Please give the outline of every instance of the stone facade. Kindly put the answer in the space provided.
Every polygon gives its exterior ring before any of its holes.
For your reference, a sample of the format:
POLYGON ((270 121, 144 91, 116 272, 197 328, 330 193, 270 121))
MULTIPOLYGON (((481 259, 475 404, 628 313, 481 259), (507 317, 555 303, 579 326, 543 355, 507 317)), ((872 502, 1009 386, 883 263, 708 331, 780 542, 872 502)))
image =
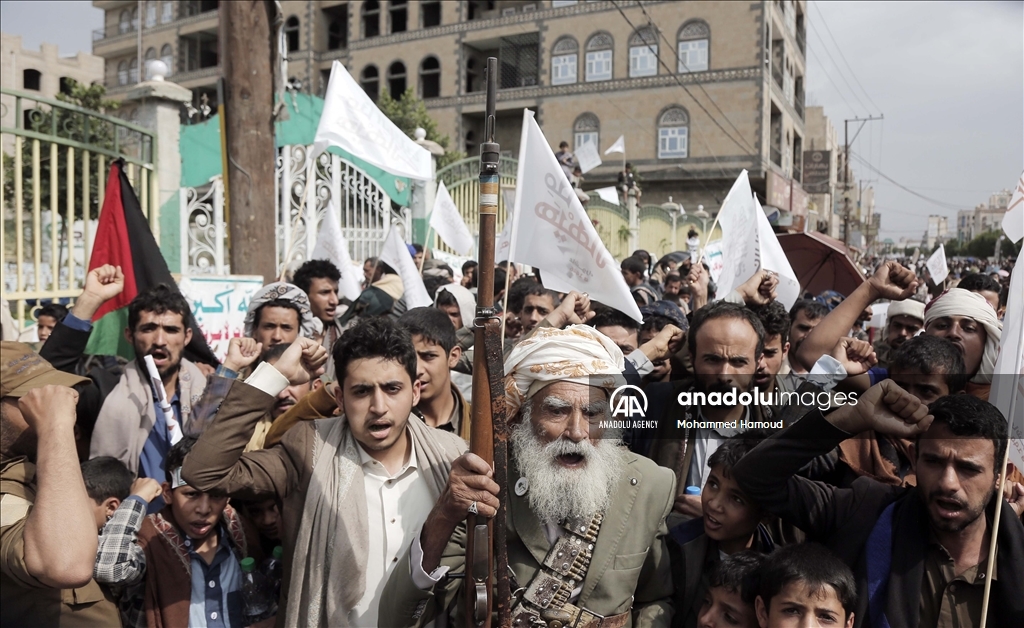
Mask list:
MULTIPOLYGON (((807 12, 804 0, 705 3, 650 1, 590 2, 487 0, 463 1, 283 0, 283 40, 288 51, 287 75, 298 89, 322 95, 333 60, 340 60, 360 83, 376 70, 376 90, 411 86, 423 97, 441 132, 451 136, 452 146, 474 154, 483 137, 483 67, 487 56, 501 56, 503 88, 498 97, 498 140, 506 154, 517 155, 523 107, 534 109, 549 141, 575 143, 577 132, 595 132, 602 153, 620 135, 626 136, 626 157, 641 174, 645 204, 666 202, 669 195, 689 209, 702 203, 708 211, 716 211, 740 169, 748 169, 754 189, 765 199, 767 171, 776 171, 789 186, 799 187, 802 151, 808 146, 803 103, 807 12), (585 113, 593 124, 578 126, 585 113), (393 70, 404 67, 404 81, 393 70), (680 44, 686 49, 681 68, 680 44)), ((174 63, 170 79, 215 103, 216 66, 217 3, 206 0, 136 2, 93 0, 107 12, 104 29, 95 36, 94 52, 107 60, 106 81, 115 97, 129 88, 131 60, 140 54, 160 57, 169 45, 174 63), (141 34, 133 28, 132 11, 140 11, 141 34)), ((602 166, 586 175, 586 188, 611 184, 621 168, 621 155, 610 155, 602 166)), ((782 209, 806 214, 806 207, 782 209)), ((796 189, 791 198, 808 198, 796 189)))

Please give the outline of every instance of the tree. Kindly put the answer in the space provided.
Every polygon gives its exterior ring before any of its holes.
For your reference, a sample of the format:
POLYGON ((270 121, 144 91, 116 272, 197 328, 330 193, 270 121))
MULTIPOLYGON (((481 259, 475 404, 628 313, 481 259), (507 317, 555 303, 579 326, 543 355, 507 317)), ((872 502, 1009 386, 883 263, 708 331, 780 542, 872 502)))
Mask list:
MULTIPOLYGON (((996 243, 1004 235, 1001 229, 994 231, 990 231, 980 234, 969 242, 961 253, 977 258, 986 259, 995 255, 996 243)), ((1001 257, 1014 256, 1019 254, 1020 250, 1020 246, 1011 242, 1004 236, 1000 242, 1001 257)))
MULTIPOLYGON (((123 150, 127 143, 124 137, 116 137, 120 130, 114 124, 85 112, 57 107, 25 109, 24 130, 67 139, 82 145, 113 151, 117 147, 123 150)), ((22 196, 23 208, 33 207, 32 173, 33 137, 23 140, 21 153, 22 167, 20 174, 15 172, 15 159, 14 155, 3 154, 4 186, 5 197, 13 205, 16 176, 23 181, 22 196)), ((106 89, 100 84, 85 85, 68 78, 69 92, 57 94, 57 100, 100 115, 116 110, 120 103, 104 99, 106 89)), ((83 185, 81 149, 75 150, 74 182, 71 191, 67 187, 67 146, 57 142, 58 156, 56 169, 59 211, 63 216, 68 193, 74 198, 75 218, 83 218, 83 209, 80 199, 83 185)), ((40 139, 39 146, 40 207, 50 209, 51 178, 54 174, 50 159, 52 142, 40 139)), ((90 158, 89 203, 89 218, 98 217, 99 186, 106 184, 106 173, 97 173, 100 157, 94 153, 90 158)), ((108 165, 113 158, 106 155, 105 161, 108 165)))
POLYGON ((445 153, 437 159, 437 170, 467 157, 463 151, 449 150, 450 138, 446 135, 441 135, 437 128, 437 124, 430 116, 423 101, 416 96, 414 90, 410 86, 398 100, 393 99, 387 89, 383 90, 378 100, 377 104, 381 111, 397 126, 412 139, 416 128, 423 128, 426 132, 426 139, 435 142, 445 149, 445 153))

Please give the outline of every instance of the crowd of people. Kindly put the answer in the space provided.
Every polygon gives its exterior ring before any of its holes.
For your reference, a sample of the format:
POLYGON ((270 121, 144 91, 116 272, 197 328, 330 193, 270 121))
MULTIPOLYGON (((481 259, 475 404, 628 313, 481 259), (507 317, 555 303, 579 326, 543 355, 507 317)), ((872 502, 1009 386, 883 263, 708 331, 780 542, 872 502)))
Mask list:
POLYGON ((602 627, 977 626, 987 603, 988 626, 1024 626, 1024 476, 1002 464, 1008 443, 1008 421, 988 399, 995 371, 1010 274, 955 265, 956 275, 936 287, 907 260, 870 260, 867 279, 849 294, 806 294, 788 309, 776 299, 777 277, 764 270, 722 295, 697 254, 655 259, 638 250, 619 266, 644 320, 592 301, 586 292, 559 293, 545 287, 542 275, 505 263, 494 268, 494 301, 503 320, 504 398, 509 427, 509 486, 498 487, 491 466, 468 450, 473 404, 491 400, 472 386, 479 263, 470 261, 457 270, 435 259, 416 260, 433 306, 407 308, 399 273, 378 258, 364 260, 362 294, 352 302, 338 297, 340 270, 327 260, 306 261, 289 280, 265 285, 249 302, 243 336, 232 339, 221 364, 194 361, 193 314, 175 285, 144 290, 130 303, 124 335, 135 354, 129 361, 86 355, 95 313, 125 289, 120 267, 93 268, 71 310, 49 305, 39 310, 40 347, 4 341, 2 354, 0 612, 3 626, 463 626, 468 598, 479 594, 465 579, 468 513, 493 518, 504 499, 511 610, 514 626, 602 627), (643 401, 644 422, 622 421, 612 395, 626 386, 643 401), (882 303, 887 314, 882 328, 867 324, 882 303))

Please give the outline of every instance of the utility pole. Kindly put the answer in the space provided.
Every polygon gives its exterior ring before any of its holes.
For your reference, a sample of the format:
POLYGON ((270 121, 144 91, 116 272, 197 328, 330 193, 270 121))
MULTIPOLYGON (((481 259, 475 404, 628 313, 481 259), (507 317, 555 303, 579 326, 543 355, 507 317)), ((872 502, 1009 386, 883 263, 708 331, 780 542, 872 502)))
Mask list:
POLYGON ((224 80, 224 109, 226 138, 222 143, 226 151, 225 190, 231 190, 226 203, 231 273, 262 275, 265 281, 272 281, 277 275, 275 212, 275 146, 273 116, 273 72, 276 44, 273 35, 274 3, 264 0, 241 0, 220 3, 220 49, 219 60, 224 80))
POLYGON ((844 244, 849 248, 850 240, 850 203, 849 198, 850 180, 850 166, 849 161, 851 144, 856 138, 867 122, 884 119, 884 113, 877 117, 857 118, 844 120, 844 150, 843 179, 844 201, 844 244), (849 138, 849 122, 861 122, 852 141, 849 138))

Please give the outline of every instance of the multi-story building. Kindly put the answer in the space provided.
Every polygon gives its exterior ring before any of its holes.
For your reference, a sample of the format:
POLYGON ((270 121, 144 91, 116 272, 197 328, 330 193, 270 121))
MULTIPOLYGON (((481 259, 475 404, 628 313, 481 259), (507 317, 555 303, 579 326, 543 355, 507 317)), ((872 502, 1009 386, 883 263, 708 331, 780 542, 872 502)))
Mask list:
POLYGON ((924 240, 924 249, 929 252, 939 243, 943 242, 949 238, 948 227, 948 217, 941 215, 930 215, 928 218, 928 224, 924 240))
POLYGON ((957 214, 957 231, 956 236, 959 242, 967 242, 986 232, 1001 229, 1002 220, 1012 197, 1012 191, 1004 189, 990 196, 987 203, 981 203, 972 210, 960 210, 957 214))
MULTIPOLYGON (((498 56, 500 67, 496 138, 506 155, 518 153, 523 107, 533 109, 550 142, 595 143, 602 152, 623 134, 627 158, 640 174, 644 204, 665 202, 670 194, 685 207, 717 209, 740 170, 749 170, 752 186, 766 204, 780 209, 780 223, 803 231, 808 197, 800 185, 805 144, 804 101, 806 2, 785 0, 735 3, 533 0, 410 1, 398 0, 282 0, 282 36, 291 84, 316 95, 323 93, 333 60, 340 60, 373 99, 385 90, 396 97, 412 86, 453 146, 475 155, 483 138, 485 58, 498 56)), ((106 81, 114 97, 135 82, 146 59, 163 58, 173 70, 170 78, 214 104, 218 64, 218 2, 211 0, 93 0, 106 14, 104 28, 95 34, 94 53, 106 58, 106 81)), ((588 174, 586 186, 600 187, 613 181, 622 167, 621 155, 611 155, 606 163, 588 174)))
MULTIPOLYGON (((0 32, 0 86, 37 95, 43 98, 55 98, 58 93, 69 93, 70 87, 69 79, 88 85, 103 80, 104 59, 82 52, 70 57, 60 57, 57 44, 42 43, 39 50, 30 50, 23 48, 21 36, 0 32)), ((16 126, 14 118, 15 113, 14 98, 6 95, 1 98, 3 113, 3 126, 12 128, 16 126)), ((22 111, 24 127, 31 128, 31 108, 22 111)), ((13 135, 5 135, 5 144, 13 143, 13 135)), ((5 145, 3 149, 9 153, 12 147, 5 145)))
POLYGON ((809 195, 808 210, 808 230, 815 230, 835 238, 839 238, 842 218, 841 212, 833 211, 837 200, 836 196, 839 173, 839 164, 841 147, 837 133, 831 121, 824 113, 823 106, 806 107, 807 146, 804 153, 803 166, 803 187, 809 195))

